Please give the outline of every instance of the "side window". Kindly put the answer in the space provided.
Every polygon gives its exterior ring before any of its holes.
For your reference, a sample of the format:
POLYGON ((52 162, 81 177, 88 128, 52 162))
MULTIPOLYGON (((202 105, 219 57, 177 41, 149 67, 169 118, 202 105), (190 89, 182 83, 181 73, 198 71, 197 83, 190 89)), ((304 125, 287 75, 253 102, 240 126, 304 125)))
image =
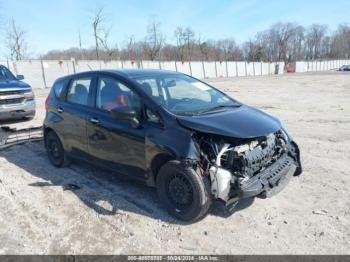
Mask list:
POLYGON ((88 105, 88 99, 91 82, 92 81, 91 77, 87 77, 85 78, 81 78, 72 80, 71 85, 70 83, 69 89, 67 93, 67 102, 69 102, 82 105, 88 105))
POLYGON ((52 88, 52 93, 56 98, 60 99, 62 92, 63 89, 66 83, 66 81, 64 80, 59 80, 55 82, 52 88))
POLYGON ((157 83, 155 79, 141 79, 143 80, 138 80, 138 81, 142 86, 144 90, 148 94, 151 96, 156 97, 160 96, 159 95, 159 92, 157 83))
POLYGON ((136 80, 140 85, 141 83, 142 88, 148 95, 152 97, 153 100, 160 104, 164 104, 166 95, 165 96, 164 92, 158 84, 156 79, 154 78, 146 78, 144 79, 136 79, 136 80))
POLYGON ((96 103, 96 107, 103 110, 110 111, 113 109, 124 106, 133 108, 139 116, 141 112, 141 104, 140 97, 135 92, 125 85, 118 80, 106 77, 101 77, 98 81, 96 103))

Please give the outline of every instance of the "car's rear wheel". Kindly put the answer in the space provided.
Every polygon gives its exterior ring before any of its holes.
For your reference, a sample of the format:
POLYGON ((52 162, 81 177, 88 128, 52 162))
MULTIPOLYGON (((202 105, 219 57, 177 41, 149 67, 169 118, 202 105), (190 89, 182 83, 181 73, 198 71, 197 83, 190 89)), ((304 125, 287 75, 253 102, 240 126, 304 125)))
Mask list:
POLYGON ((66 153, 59 138, 53 131, 49 131, 45 136, 45 146, 47 151, 48 157, 50 161, 54 166, 59 168, 62 167, 68 166, 70 162, 66 153))
POLYGON ((194 222, 203 218, 206 216, 211 205, 212 199, 210 188, 210 183, 208 177, 203 177, 195 171, 192 167, 184 165, 179 161, 172 160, 163 165, 159 171, 156 182, 158 194, 161 201, 167 209, 170 214, 182 220, 194 222))

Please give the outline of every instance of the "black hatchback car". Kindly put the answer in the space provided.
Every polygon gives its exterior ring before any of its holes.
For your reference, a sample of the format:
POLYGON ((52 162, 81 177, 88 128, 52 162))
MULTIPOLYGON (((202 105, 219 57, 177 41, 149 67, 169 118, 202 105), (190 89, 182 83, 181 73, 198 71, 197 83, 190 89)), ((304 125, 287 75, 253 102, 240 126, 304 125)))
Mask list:
POLYGON ((46 101, 47 114, 44 123, 44 138, 49 159, 54 166, 61 167, 68 165, 72 159, 92 162, 106 169, 138 179, 150 186, 156 187, 161 201, 171 214, 182 220, 195 221, 205 217, 213 200, 220 200, 229 212, 240 199, 257 196, 264 197, 270 196, 281 190, 291 177, 301 174, 300 156, 298 147, 279 120, 265 113, 236 101, 208 84, 184 74, 159 70, 112 70, 81 73, 61 78, 56 81, 46 101))

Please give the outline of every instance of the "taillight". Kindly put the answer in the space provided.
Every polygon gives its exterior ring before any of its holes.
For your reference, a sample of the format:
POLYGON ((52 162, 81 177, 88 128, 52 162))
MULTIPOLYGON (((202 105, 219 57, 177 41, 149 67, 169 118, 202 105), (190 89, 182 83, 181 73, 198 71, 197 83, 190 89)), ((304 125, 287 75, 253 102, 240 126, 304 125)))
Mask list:
POLYGON ((48 110, 49 104, 48 106, 49 97, 47 97, 45 101, 45 110, 48 111, 48 110))

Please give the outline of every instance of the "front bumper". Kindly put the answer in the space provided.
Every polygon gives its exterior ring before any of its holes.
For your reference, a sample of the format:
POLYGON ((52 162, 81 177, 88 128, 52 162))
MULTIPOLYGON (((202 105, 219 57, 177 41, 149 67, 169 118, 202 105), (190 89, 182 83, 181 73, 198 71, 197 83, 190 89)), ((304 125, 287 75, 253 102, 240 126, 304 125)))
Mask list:
POLYGON ((35 100, 25 100, 23 103, 19 104, 0 105, 0 120, 4 120, 21 118, 26 117, 34 117, 35 115, 35 100))
POLYGON ((271 196, 281 191, 288 182, 295 172, 297 167, 292 158, 287 156, 282 159, 264 171, 260 174, 247 181, 247 183, 242 186, 239 192, 240 198, 245 198, 254 196, 261 195, 265 197, 271 196))
POLYGON ((240 185, 231 188, 230 196, 228 202, 234 202, 240 199, 258 196, 265 198, 276 194, 281 191, 284 187, 289 182, 291 177, 296 174, 299 163, 296 163, 295 160, 286 154, 273 164, 260 173, 251 178, 240 185))

